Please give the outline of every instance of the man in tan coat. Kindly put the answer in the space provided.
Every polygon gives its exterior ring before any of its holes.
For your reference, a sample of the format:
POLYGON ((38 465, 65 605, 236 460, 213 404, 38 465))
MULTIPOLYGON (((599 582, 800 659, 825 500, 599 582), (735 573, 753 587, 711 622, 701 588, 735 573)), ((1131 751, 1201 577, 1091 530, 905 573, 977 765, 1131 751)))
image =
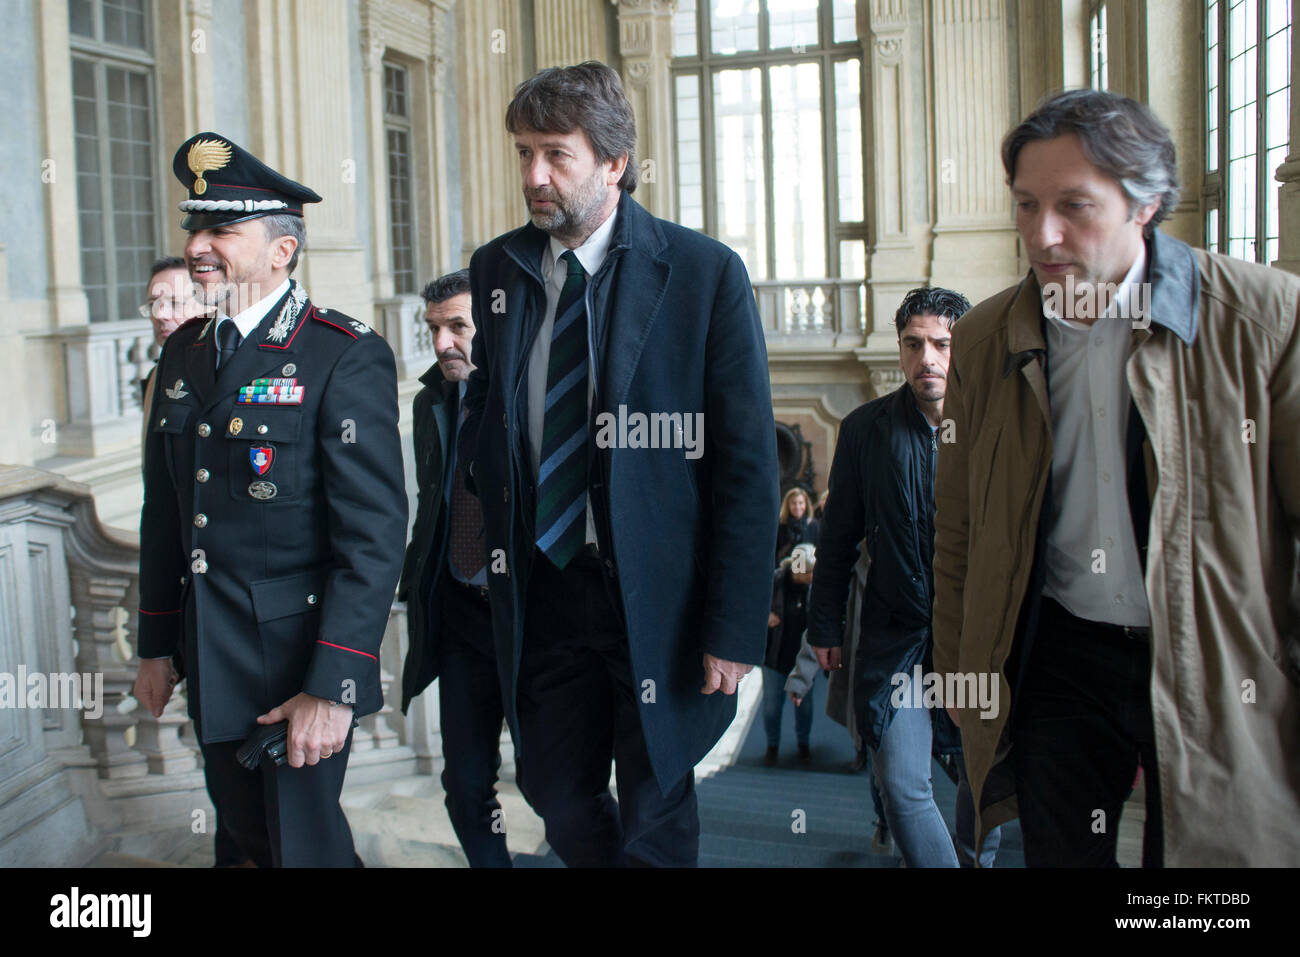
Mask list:
POLYGON ((1297 540, 1300 524, 1300 279, 1284 272, 1191 248, 1155 229, 1178 199, 1173 147, 1166 129, 1144 106, 1114 95, 1084 89, 1050 98, 1008 135, 1002 153, 1030 274, 968 312, 952 358, 945 411, 953 427, 937 461, 934 669, 955 676, 998 674, 1002 706, 986 716, 948 693, 980 814, 980 837, 1019 814, 1029 866, 1114 865, 1118 817, 1140 759, 1148 796, 1144 865, 1300 865, 1300 584, 1297 540))

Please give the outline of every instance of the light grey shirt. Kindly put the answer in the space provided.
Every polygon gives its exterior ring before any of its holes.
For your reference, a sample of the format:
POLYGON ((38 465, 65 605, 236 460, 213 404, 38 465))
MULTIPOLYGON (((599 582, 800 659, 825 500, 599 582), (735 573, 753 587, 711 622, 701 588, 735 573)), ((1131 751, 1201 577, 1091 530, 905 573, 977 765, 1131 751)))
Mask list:
MULTIPOLYGON (((567 247, 552 236, 544 253, 541 268, 546 294, 546 311, 544 320, 533 344, 528 363, 528 433, 531 463, 534 479, 539 473, 544 424, 545 403, 551 338, 560 295, 568 270, 555 268, 567 247)), ((602 264, 608 250, 617 213, 617 207, 574 253, 590 280, 602 264)), ((597 542, 592 509, 588 498, 585 542, 597 542)), ((588 406, 589 410, 594 387, 589 360, 588 375, 588 406)))
POLYGON ((1052 597, 1078 618, 1140 628, 1150 624, 1144 581, 1130 515, 1126 481, 1125 439, 1131 396, 1124 370, 1132 344, 1133 317, 1139 289, 1145 278, 1146 253, 1142 247, 1105 314, 1089 325, 1052 314, 1045 304, 1049 389, 1054 445, 1051 473, 1053 492, 1046 552, 1044 594, 1052 597), (1117 309, 1122 300, 1129 308, 1117 309))

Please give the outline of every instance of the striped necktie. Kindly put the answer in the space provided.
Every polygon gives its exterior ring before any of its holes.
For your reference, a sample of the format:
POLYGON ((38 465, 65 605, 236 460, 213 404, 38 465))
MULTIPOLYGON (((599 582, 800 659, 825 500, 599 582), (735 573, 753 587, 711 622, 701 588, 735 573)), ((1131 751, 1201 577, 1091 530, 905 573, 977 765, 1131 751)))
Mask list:
POLYGON ((559 258, 566 264, 567 274, 557 305, 549 355, 542 446, 538 478, 536 522, 536 544, 558 568, 563 569, 578 552, 585 542, 588 464, 588 356, 585 299, 586 274, 572 251, 567 251, 559 258))

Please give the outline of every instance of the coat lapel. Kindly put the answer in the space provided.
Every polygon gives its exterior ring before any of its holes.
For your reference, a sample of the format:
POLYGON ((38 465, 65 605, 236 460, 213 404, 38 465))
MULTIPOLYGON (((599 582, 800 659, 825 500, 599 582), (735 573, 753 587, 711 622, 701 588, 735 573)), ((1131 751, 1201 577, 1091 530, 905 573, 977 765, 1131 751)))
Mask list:
POLYGON ((1045 369, 1046 351, 1040 290, 1032 272, 1022 282, 1009 310, 1008 351, 1003 372, 1004 378, 1018 369, 1024 377, 1037 401, 1049 434, 1052 421, 1045 369))
POLYGON ((216 355, 214 339, 215 319, 208 319, 202 328, 198 336, 186 349, 184 360, 186 381, 195 395, 197 402, 202 406, 212 392, 215 378, 215 359, 216 355))
POLYGON ((620 215, 626 217, 625 225, 628 248, 622 252, 617 268, 613 293, 609 300, 607 340, 604 345, 605 369, 602 391, 605 409, 615 409, 624 402, 650 331, 663 303, 671 270, 669 264, 657 256, 664 242, 648 213, 625 194, 620 209, 620 215))

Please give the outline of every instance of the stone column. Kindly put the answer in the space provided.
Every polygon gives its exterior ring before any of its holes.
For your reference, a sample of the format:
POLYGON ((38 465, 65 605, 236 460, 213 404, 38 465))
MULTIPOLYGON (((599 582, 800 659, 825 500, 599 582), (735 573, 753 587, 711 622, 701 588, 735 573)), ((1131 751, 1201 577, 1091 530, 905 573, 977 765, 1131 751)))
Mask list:
POLYGON ((624 89, 632 105, 637 127, 638 184, 635 198, 652 213, 661 217, 672 217, 675 196, 675 167, 673 161, 673 100, 671 74, 673 0, 620 0, 618 13, 624 89))
POLYGON ((518 83, 526 78, 517 0, 478 0, 459 5, 460 116, 459 126, 464 189, 461 198, 463 217, 462 258, 466 262, 475 249, 495 236, 523 224, 526 214, 520 191, 519 173, 510 139, 504 127, 505 110, 518 83))
MULTIPOLYGON (((458 251, 451 250, 447 160, 449 119, 444 101, 446 72, 455 48, 454 17, 450 0, 434 0, 432 14, 431 54, 427 60, 428 118, 432 147, 430 151, 432 216, 430 235, 432 246, 430 257, 435 275, 440 275, 460 266, 458 251)), ((453 116, 449 122, 457 122, 453 116)))
POLYGON ((389 243, 390 222, 386 171, 387 164, 384 122, 383 59, 386 45, 367 28, 371 4, 362 7, 362 29, 360 38, 363 92, 369 149, 369 167, 371 174, 368 179, 371 225, 370 262, 372 294, 375 300, 387 300, 393 296, 394 290, 389 243))
POLYGON ((45 183, 44 204, 49 284, 50 325, 55 328, 83 325, 89 321, 89 306, 82 286, 79 233, 76 180, 76 158, 73 121, 71 113, 72 96, 68 12, 67 3, 48 2, 37 4, 37 59, 39 74, 35 79, 42 115, 40 168, 30 172, 45 183))
POLYGON ((1018 121, 1030 112, 1044 96, 1069 87, 1084 87, 1089 83, 1088 36, 1088 20, 1085 0, 1035 0, 1016 3, 1017 23, 1018 102, 1012 112, 1013 119, 1018 121))
POLYGON ((357 234, 357 149, 352 133, 353 109, 351 87, 354 41, 347 0, 315 0, 311 3, 284 4, 253 0, 245 7, 251 150, 275 169, 317 191, 324 201, 306 208, 307 251, 294 276, 303 282, 315 302, 370 322, 374 313, 364 251, 357 234))
POLYGON ((926 172, 930 164, 921 105, 912 98, 914 59, 920 55, 920 25, 909 25, 906 0, 858 0, 859 34, 866 58, 863 97, 866 140, 865 186, 869 235, 867 255, 868 320, 866 350, 897 364, 897 340, 890 319, 905 291, 925 282, 928 257, 924 198, 917 205, 917 192, 924 192, 926 172))
POLYGON ((607 47, 603 4, 605 0, 534 0, 535 52, 537 71, 548 67, 573 65, 588 59, 607 61, 607 47))
POLYGON ((933 46, 935 159, 938 168, 931 278, 935 284, 954 287, 976 302, 1015 282, 1018 277, 1018 242, 1012 218, 1011 203, 1000 159, 1000 142, 1011 125, 1005 5, 999 0, 934 0, 933 46))
POLYGON ((1300 25, 1293 22, 1291 28, 1291 68, 1292 86, 1290 100, 1290 146, 1286 160, 1275 173, 1276 178, 1282 185, 1279 192, 1279 258, 1271 265, 1300 274, 1300 25))
POLYGON ((1169 128, 1176 149, 1177 171, 1182 187, 1179 201, 1171 217, 1158 228, 1195 247, 1205 246, 1201 197, 1205 160, 1203 64, 1205 55, 1202 36, 1203 6, 1176 0, 1147 0, 1144 11, 1129 12, 1129 23, 1141 40, 1141 69, 1135 86, 1119 91, 1146 103, 1169 128))

